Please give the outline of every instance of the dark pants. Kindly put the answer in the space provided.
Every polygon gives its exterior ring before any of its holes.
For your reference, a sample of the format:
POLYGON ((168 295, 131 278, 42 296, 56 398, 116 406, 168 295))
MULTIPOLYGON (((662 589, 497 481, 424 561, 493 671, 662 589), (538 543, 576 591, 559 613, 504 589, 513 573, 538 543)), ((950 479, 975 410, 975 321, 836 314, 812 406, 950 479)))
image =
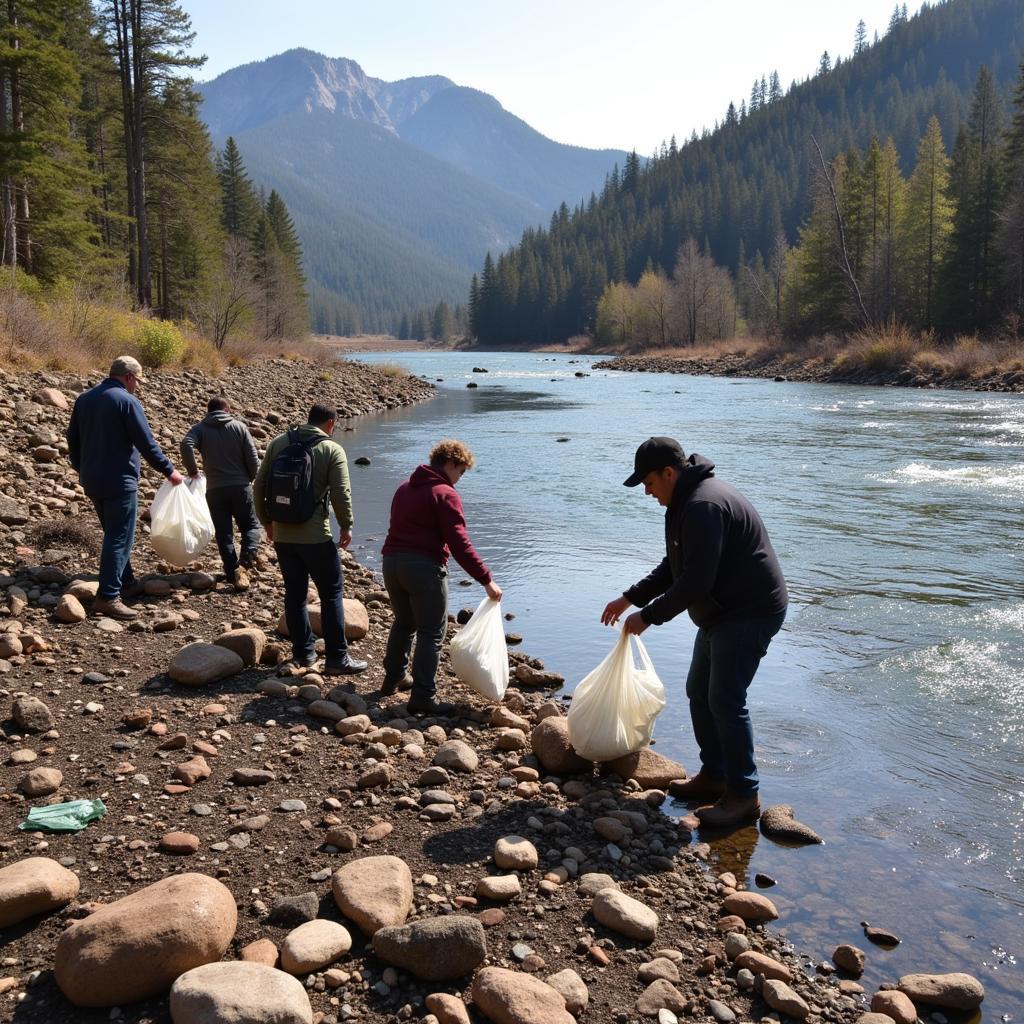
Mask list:
POLYGON ((772 639, 782 626, 785 616, 783 612, 775 615, 726 621, 698 629, 686 685, 694 733, 700 752, 702 771, 715 778, 725 779, 729 792, 741 795, 750 795, 758 791, 758 775, 754 757, 753 733, 746 701, 747 690, 772 639))
POLYGON ((227 578, 232 579, 240 561, 244 565, 251 563, 255 556, 260 542, 261 528, 256 516, 251 485, 230 485, 206 491, 206 499, 214 526, 217 544, 227 578), (233 532, 236 522, 241 535, 241 553, 240 560, 235 549, 233 532))
POLYGON ((137 491, 132 491, 117 498, 101 499, 91 498, 103 531, 103 539, 100 558, 98 597, 110 601, 120 598, 122 589, 133 584, 136 580, 130 561, 130 556, 135 534, 137 509, 137 491))
POLYGON ((314 544, 274 543, 285 588, 285 614, 292 645, 293 657, 301 663, 309 661, 315 654, 315 637, 310 627, 307 609, 307 595, 309 580, 313 581, 321 601, 321 617, 326 659, 329 663, 342 661, 347 653, 347 642, 344 635, 343 580, 339 551, 333 542, 329 540, 314 544))
POLYGON ((389 635, 384 659, 385 681, 400 681, 405 675, 414 636, 416 643, 412 666, 412 697, 420 702, 433 698, 436 690, 436 675, 441 648, 447 629, 447 569, 428 557, 414 554, 393 554, 383 557, 383 571, 384 581, 391 601, 394 618, 389 635))

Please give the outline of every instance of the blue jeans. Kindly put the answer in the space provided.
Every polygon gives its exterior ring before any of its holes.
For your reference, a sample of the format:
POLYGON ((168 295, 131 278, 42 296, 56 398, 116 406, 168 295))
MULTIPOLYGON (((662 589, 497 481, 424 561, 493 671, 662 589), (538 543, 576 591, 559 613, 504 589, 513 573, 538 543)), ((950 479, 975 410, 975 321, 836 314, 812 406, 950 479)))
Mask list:
POLYGON ((728 792, 746 796, 758 791, 758 776, 754 755, 753 733, 746 701, 747 690, 771 641, 783 624, 785 611, 774 615, 725 621, 698 629, 686 684, 694 733, 700 752, 701 770, 711 777, 726 780, 728 792))
POLYGON ((255 513, 251 486, 231 485, 206 491, 206 499, 214 526, 217 544, 227 579, 232 579, 240 561, 244 565, 249 564, 255 556, 260 541, 261 529, 255 513), (241 532, 241 557, 236 552, 233 534, 235 522, 241 532))
POLYGON ((96 498, 91 499, 103 531, 103 539, 100 558, 98 598, 109 601, 120 599, 122 589, 133 584, 136 580, 130 561, 136 526, 137 506, 137 491, 131 491, 119 497, 106 499, 96 498))
POLYGON ((311 577, 320 598, 322 627, 327 662, 343 661, 347 653, 347 642, 344 635, 343 588, 343 576, 338 549, 332 541, 327 540, 316 544, 288 543, 274 543, 285 588, 285 615, 292 644, 293 657, 301 663, 311 659, 315 652, 315 638, 310 627, 307 606, 308 585, 311 577))
POLYGON ((412 665, 412 697, 420 702, 433 699, 436 689, 436 676, 441 648, 447 631, 447 569, 426 555, 400 554, 386 555, 383 560, 384 581, 391 601, 394 618, 389 634, 384 661, 385 681, 396 681, 404 678, 414 635, 416 642, 412 665))

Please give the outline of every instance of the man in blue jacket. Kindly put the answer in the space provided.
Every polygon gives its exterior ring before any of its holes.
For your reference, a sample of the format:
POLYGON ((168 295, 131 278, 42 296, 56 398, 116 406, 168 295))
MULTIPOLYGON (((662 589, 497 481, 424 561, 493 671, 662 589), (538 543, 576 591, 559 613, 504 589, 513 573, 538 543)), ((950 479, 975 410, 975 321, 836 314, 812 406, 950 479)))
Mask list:
POLYGON ((140 454, 176 487, 184 480, 156 442, 135 391, 144 379, 141 364, 132 356, 120 356, 113 361, 108 378, 76 398, 67 432, 70 461, 95 508, 103 531, 98 593, 92 607, 93 612, 119 619, 134 619, 138 613, 123 603, 122 594, 134 588, 136 580, 129 560, 136 527, 138 486, 141 466, 140 454))
POLYGON ((714 476, 714 464, 698 454, 687 458, 677 440, 654 436, 640 445, 635 455, 634 472, 624 482, 629 488, 643 483, 645 492, 665 507, 666 557, 650 574, 605 606, 601 621, 612 625, 631 605, 642 609, 627 616, 623 629, 638 636, 651 625, 660 625, 686 611, 698 628, 686 686, 694 732, 702 765, 697 775, 672 787, 673 794, 688 800, 713 801, 695 811, 703 825, 722 828, 757 819, 760 810, 752 728, 746 701, 748 688, 771 640, 782 626, 788 603, 786 584, 765 526, 753 505, 734 488, 714 476))

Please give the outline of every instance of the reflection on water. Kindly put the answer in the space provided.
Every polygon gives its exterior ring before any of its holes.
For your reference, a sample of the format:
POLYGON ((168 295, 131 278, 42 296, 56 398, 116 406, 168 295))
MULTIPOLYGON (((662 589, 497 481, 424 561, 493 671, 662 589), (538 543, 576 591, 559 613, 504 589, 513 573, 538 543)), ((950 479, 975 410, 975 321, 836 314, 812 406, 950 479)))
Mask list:
MULTIPOLYGON (((757 871, 772 876, 783 929, 796 945, 821 960, 841 941, 865 946, 860 921, 890 927, 905 940, 893 951, 868 947, 867 987, 911 971, 970 970, 986 983, 985 1018, 1024 1015, 1024 975, 1017 962, 1024 946, 1024 584, 1020 522, 1024 480, 1024 405, 1016 397, 595 372, 585 360, 529 354, 414 353, 396 357, 414 373, 445 381, 436 400, 355 423, 344 439, 351 457, 370 456, 370 467, 353 467, 358 557, 377 565, 392 492, 441 436, 464 437, 479 462, 460 484, 471 536, 504 588, 525 648, 567 676, 570 689, 609 651, 615 636, 597 622, 603 604, 650 569, 663 553, 662 510, 635 490, 622 487, 637 442, 652 434, 669 434, 717 462, 719 474, 748 494, 762 512, 790 584, 792 607, 750 693, 765 803, 787 803, 827 840, 824 846, 788 850, 752 832, 713 841, 713 866, 751 879, 757 871)), ((682 689, 695 630, 686 620, 644 634, 671 703, 657 723, 658 749, 694 768, 696 755, 682 689)), ((474 607, 481 595, 452 571, 452 607, 474 607)))

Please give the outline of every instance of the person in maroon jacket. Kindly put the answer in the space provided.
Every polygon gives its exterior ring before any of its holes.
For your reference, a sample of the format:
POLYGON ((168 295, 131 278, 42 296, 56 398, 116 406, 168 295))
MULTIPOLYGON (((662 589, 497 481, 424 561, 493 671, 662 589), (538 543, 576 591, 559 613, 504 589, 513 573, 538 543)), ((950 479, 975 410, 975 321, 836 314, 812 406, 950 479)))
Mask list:
POLYGON ((449 439, 440 441, 429 454, 429 465, 420 465, 395 493, 392 501, 389 530, 382 550, 384 579, 392 604, 394 617, 385 652, 382 695, 393 695, 405 677, 414 635, 416 642, 412 665, 412 692, 407 706, 412 714, 436 714, 449 712, 452 707, 436 702, 436 674, 441 648, 447 629, 447 561, 451 555, 468 574, 483 585, 489 598, 500 600, 503 592, 469 540, 461 500, 454 487, 474 462, 473 454, 463 442, 449 439))

